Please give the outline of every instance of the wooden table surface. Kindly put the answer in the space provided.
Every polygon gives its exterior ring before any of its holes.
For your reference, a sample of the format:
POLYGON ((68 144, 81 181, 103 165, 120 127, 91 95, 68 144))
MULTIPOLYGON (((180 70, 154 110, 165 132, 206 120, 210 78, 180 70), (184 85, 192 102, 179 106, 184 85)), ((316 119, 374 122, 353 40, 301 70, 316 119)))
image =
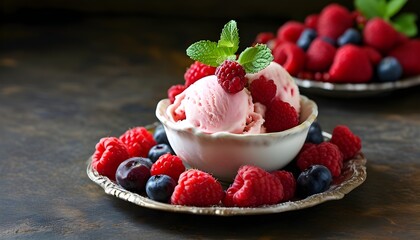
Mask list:
MULTIPOLYGON (((367 181, 341 200, 327 202, 309 209, 269 215, 232 217, 202 216, 164 212, 143 208, 108 195, 86 176, 86 163, 100 137, 118 136, 130 127, 149 124, 157 120, 154 114, 156 103, 166 96, 166 89, 174 84, 182 83, 184 70, 191 62, 185 54, 185 49, 192 43, 201 39, 217 39, 225 20, 215 22, 206 20, 133 18, 81 18, 76 21, 63 22, 7 23, 2 25, 2 46, 0 54, 0 204, 0 239, 219 239, 223 238, 280 239, 420 239, 420 91, 419 87, 373 98, 353 99, 339 99, 310 95, 319 105, 319 121, 325 131, 331 131, 337 124, 346 124, 363 139, 363 151, 367 158, 367 181)), ((252 43, 254 36, 261 31, 274 31, 281 23, 245 19, 238 21, 243 48, 252 43)))

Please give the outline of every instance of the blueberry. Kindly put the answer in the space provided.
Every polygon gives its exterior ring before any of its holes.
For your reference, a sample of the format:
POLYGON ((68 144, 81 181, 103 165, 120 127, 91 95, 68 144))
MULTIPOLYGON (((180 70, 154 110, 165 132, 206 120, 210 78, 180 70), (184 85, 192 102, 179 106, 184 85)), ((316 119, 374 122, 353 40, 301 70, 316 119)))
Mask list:
POLYGON ((361 44, 362 40, 362 36, 361 36, 360 32, 353 28, 349 28, 338 38, 337 42, 339 46, 342 46, 346 44, 353 44, 357 45, 361 44))
POLYGON ((322 133, 322 129, 319 123, 317 122, 313 122, 310 127, 308 133, 306 140, 306 142, 314 143, 315 144, 319 144, 323 142, 324 140, 322 133))
POLYGON ((147 182, 146 185, 146 192, 148 197, 153 200, 166 203, 169 202, 170 199, 176 185, 176 181, 172 178, 170 176, 161 174, 162 175, 155 175, 151 177, 150 178, 147 182))
POLYGON ((304 198, 308 196, 326 191, 330 187, 332 180, 332 176, 328 168, 324 166, 320 165, 313 165, 307 169, 300 174, 297 180, 297 193, 300 197, 304 198))
POLYGON ((315 30, 313 29, 308 29, 310 28, 306 29, 301 33, 301 34, 297 42, 297 45, 301 48, 306 51, 309 47, 311 43, 317 36, 317 34, 315 30))
POLYGON ((143 192, 147 181, 150 177, 150 169, 149 164, 150 160, 144 158, 137 157, 128 159, 121 163, 117 169, 116 174, 116 180, 119 185, 125 189, 131 191, 139 193, 143 192))
POLYGON ((149 150, 148 157, 153 163, 157 161, 159 157, 167 153, 169 153, 173 155, 175 155, 174 151, 172 149, 169 145, 162 143, 154 146, 149 150))
POLYGON ((384 57, 380 62, 377 67, 377 73, 378 81, 383 82, 390 82, 398 80, 402 75, 403 71, 401 66, 397 59, 393 57, 384 57))
POLYGON ((154 134, 153 136, 155 140, 158 144, 163 143, 170 145, 164 128, 162 124, 159 124, 155 129, 154 134))

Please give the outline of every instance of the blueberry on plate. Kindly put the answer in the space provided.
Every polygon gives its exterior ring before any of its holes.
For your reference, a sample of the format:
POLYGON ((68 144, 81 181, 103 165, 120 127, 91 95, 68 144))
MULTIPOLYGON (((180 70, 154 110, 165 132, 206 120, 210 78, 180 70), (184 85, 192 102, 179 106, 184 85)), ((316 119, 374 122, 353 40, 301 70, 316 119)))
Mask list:
POLYGON ((297 193, 300 197, 304 198, 308 196, 326 191, 330 186, 332 181, 332 177, 331 173, 328 168, 322 165, 312 165, 307 169, 300 174, 297 180, 297 193))
POLYGON ((146 184, 146 193, 149 198, 156 201, 167 203, 170 199, 173 192, 175 188, 176 184, 175 180, 169 176, 167 175, 162 174, 158 175, 155 175, 149 178, 149 179, 146 184))
POLYGON ((338 45, 341 46, 348 44, 353 44, 358 45, 362 43, 362 37, 360 33, 360 32, 353 28, 350 28, 346 30, 337 40, 338 45))
POLYGON ((306 142, 314 143, 315 144, 319 144, 323 142, 324 140, 322 133, 322 129, 319 123, 317 122, 313 122, 310 127, 308 133, 306 140, 306 142))
POLYGON ((154 139, 158 144, 163 143, 170 145, 164 128, 162 124, 161 124, 156 127, 153 135, 154 139))
POLYGON ((162 143, 154 146, 150 149, 148 154, 148 158, 154 163, 158 160, 159 157, 167 153, 169 153, 173 155, 175 155, 174 151, 172 149, 169 145, 162 143))
POLYGON ((396 58, 392 57, 384 57, 379 63, 377 67, 377 73, 378 81, 383 82, 392 82, 398 80, 402 76, 403 70, 401 66, 401 65, 396 58))
POLYGON ((119 185, 125 189, 133 192, 140 193, 144 191, 146 183, 150 177, 150 168, 147 159, 138 157, 134 157, 126 160, 121 163, 118 167, 116 173, 116 180, 119 185))
POLYGON ((305 29, 301 34, 298 40, 297 41, 297 46, 298 46, 304 50, 306 51, 309 47, 311 43, 317 36, 317 34, 315 30, 313 29, 307 28, 309 29, 305 29))

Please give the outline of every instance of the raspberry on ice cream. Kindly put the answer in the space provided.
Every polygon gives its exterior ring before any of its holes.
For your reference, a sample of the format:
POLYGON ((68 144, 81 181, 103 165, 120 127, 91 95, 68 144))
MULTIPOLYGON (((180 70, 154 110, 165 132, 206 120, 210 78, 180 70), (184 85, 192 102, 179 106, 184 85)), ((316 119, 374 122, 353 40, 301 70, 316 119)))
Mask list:
POLYGON ((246 76, 248 79, 249 84, 263 76, 267 79, 272 79, 277 87, 276 92, 275 98, 276 97, 283 101, 288 103, 295 108, 298 114, 300 111, 300 96, 298 87, 295 83, 293 79, 287 71, 276 62, 271 62, 266 68, 254 74, 247 74, 246 76))

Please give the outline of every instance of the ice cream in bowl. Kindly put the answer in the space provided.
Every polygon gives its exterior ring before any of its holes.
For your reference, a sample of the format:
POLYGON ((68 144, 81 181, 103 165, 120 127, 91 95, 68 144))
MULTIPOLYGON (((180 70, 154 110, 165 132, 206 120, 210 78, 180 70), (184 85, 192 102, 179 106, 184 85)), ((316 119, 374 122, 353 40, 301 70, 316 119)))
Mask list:
POLYGON ((159 102, 156 109, 156 116, 163 125, 170 144, 175 152, 184 162, 187 166, 208 172, 220 180, 229 182, 233 180, 239 168, 244 165, 253 165, 269 171, 273 171, 283 168, 295 158, 305 141, 310 126, 316 119, 318 112, 316 103, 306 97, 299 94, 299 90, 292 77, 278 64, 272 61, 271 51, 264 45, 258 45, 245 49, 237 58, 235 54, 238 45, 236 23, 232 20, 222 29, 221 39, 216 43, 208 41, 200 41, 190 46, 187 50, 187 54, 196 61, 190 68, 194 73, 186 74, 186 84, 178 87, 175 94, 171 93, 171 99, 164 99, 159 102))

